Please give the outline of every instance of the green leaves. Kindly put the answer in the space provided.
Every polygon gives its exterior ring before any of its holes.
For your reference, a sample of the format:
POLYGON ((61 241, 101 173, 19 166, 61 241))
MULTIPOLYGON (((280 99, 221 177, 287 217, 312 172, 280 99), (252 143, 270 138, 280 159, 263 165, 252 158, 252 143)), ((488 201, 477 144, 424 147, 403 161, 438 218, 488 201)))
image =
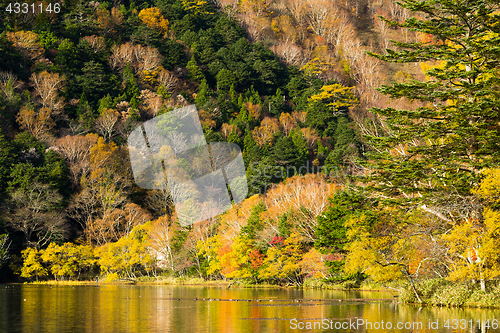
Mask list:
POLYGON ((405 98, 416 103, 415 109, 401 110, 390 108, 375 108, 370 111, 383 117, 387 130, 384 137, 366 137, 375 150, 368 156, 371 160, 367 165, 373 172, 364 180, 371 183, 370 190, 388 199, 414 204, 422 201, 434 204, 441 203, 451 211, 463 209, 453 205, 453 200, 471 200, 466 198, 471 196, 470 190, 478 183, 480 170, 500 163, 500 134, 498 127, 500 104, 500 54, 496 43, 500 37, 500 30, 497 24, 492 24, 492 20, 498 20, 498 4, 482 1, 473 2, 460 0, 432 1, 423 2, 411 0, 405 0, 400 4, 411 11, 427 13, 426 18, 411 18, 402 23, 392 21, 392 25, 418 32, 431 37, 428 41, 412 43, 395 43, 402 51, 389 50, 385 55, 370 54, 380 59, 391 62, 420 62, 427 77, 425 81, 412 80, 405 83, 395 83, 381 87, 379 91, 393 98, 405 98))

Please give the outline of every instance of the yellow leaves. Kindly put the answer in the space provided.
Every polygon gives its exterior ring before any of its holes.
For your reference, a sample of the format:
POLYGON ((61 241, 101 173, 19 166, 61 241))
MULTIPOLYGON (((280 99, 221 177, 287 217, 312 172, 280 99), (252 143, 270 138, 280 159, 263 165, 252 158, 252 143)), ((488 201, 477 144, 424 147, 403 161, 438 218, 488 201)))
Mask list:
POLYGON ((479 196, 479 197, 487 202, 497 204, 500 200, 500 169, 495 168, 491 169, 486 169, 482 172, 483 178, 480 185, 477 189, 473 190, 473 193, 479 196))
POLYGON ((258 104, 254 104, 251 102, 245 102, 243 106, 248 113, 252 118, 257 120, 260 118, 261 112, 261 106, 258 104))
POLYGON ((239 10, 244 13, 254 13, 258 16, 269 17, 273 12, 269 9, 270 7, 269 0, 241 0, 239 3, 239 10))
POLYGON ((105 8, 99 9, 96 13, 97 19, 98 25, 99 23, 100 28, 104 30, 104 33, 108 34, 115 33, 118 28, 123 22, 123 14, 117 7, 113 7, 110 12, 105 8))
POLYGON ((207 6, 208 2, 204 0, 192 1, 186 0, 182 0, 182 4, 184 9, 188 11, 190 11, 196 16, 201 14, 205 14, 212 15, 215 13, 211 12, 210 12, 205 9, 207 6))
POLYGON ((384 281, 408 278, 410 274, 420 274, 426 269, 428 261, 424 258, 429 245, 425 234, 420 228, 425 228, 425 218, 419 212, 405 213, 386 209, 382 211, 364 213, 352 217, 346 222, 347 232, 347 238, 350 242, 348 248, 349 253, 346 258, 345 273, 351 273, 362 272, 367 274, 376 281, 384 281), (420 221, 419 225, 412 221, 420 221))
POLYGON ((310 101, 329 102, 327 105, 332 107, 332 108, 336 114, 342 108, 348 108, 358 103, 358 99, 354 95, 352 92, 353 87, 346 87, 340 84, 333 84, 331 85, 326 85, 321 88, 321 93, 314 95, 310 97, 310 101))
POLYGON ((23 106, 20 110, 16 117, 16 120, 22 129, 28 132, 38 139, 42 139, 46 138, 50 135, 50 131, 54 128, 55 124, 51 117, 53 111, 46 107, 36 110, 32 104, 28 104, 23 106))
POLYGON ((104 138, 99 137, 96 145, 90 149, 90 159, 91 167, 93 171, 91 177, 93 178, 102 176, 105 168, 110 166, 115 162, 113 157, 117 147, 114 142, 106 143, 104 138))
POLYGON ((275 246, 268 248, 266 257, 263 262, 263 267, 259 272, 259 277, 265 279, 273 279, 277 278, 282 279, 290 279, 294 280, 300 273, 300 267, 299 262, 301 261, 303 253, 302 243, 304 238, 297 233, 292 233, 284 242, 282 248, 275 246))
POLYGON ((129 235, 120 238, 116 243, 109 243, 96 249, 96 253, 99 258, 98 263, 105 273, 115 273, 119 275, 126 275, 133 278, 138 269, 147 271, 148 272, 152 270, 155 259, 151 256, 148 244, 149 240, 148 233, 151 227, 151 222, 148 223, 134 227, 129 235))
POLYGON ((452 271, 449 276, 449 280, 470 280, 493 279, 500 275, 500 268, 498 264, 498 259, 500 255, 500 242, 498 236, 498 229, 500 225, 500 213, 487 209, 484 215, 485 222, 482 226, 474 220, 470 219, 455 225, 448 234, 442 236, 449 248, 449 252, 455 259, 452 263, 452 271))
POLYGON ((142 82, 149 88, 156 86, 157 82, 157 78, 160 71, 160 70, 164 70, 160 66, 159 68, 152 70, 146 70, 142 71, 140 77, 142 78, 142 82))
POLYGON ((220 271, 222 267, 221 263, 218 257, 219 252, 222 247, 222 244, 220 240, 220 235, 215 236, 211 237, 206 240, 202 240, 198 241, 197 246, 196 244, 197 255, 206 257, 207 261, 208 261, 209 265, 206 271, 207 275, 211 275, 216 273, 220 271))
POLYGON ((302 260, 298 263, 302 273, 306 275, 306 277, 321 278, 327 278, 328 274, 328 268, 325 263, 325 256, 318 251, 314 248, 311 248, 307 253, 303 255, 302 260))
POLYGON ((270 144, 275 133, 279 132, 279 121, 274 118, 265 117, 262 121, 260 127, 256 127, 252 132, 252 135, 257 144, 261 147, 267 144, 270 144))
POLYGON ((395 73, 394 78, 393 78, 395 82, 400 83, 404 83, 408 82, 412 79, 412 75, 401 70, 395 73))
POLYGON ((39 59, 44 53, 45 51, 39 42, 38 34, 31 31, 19 31, 17 32, 7 32, 7 38, 13 43, 15 48, 20 51, 23 56, 28 59, 33 60, 39 59))
POLYGON ((58 245, 52 242, 45 250, 40 251, 43 262, 48 264, 51 272, 56 278, 71 277, 75 276, 78 271, 79 273, 82 269, 91 267, 95 262, 93 252, 93 248, 89 245, 78 245, 70 243, 66 243, 62 245, 58 245))
POLYGON ((109 243, 103 246, 95 248, 87 244, 80 245, 69 243, 58 245, 54 243, 50 243, 46 250, 39 250, 32 248, 28 248, 22 251, 23 266, 20 272, 21 277, 28 278, 43 276, 47 276, 49 271, 55 278, 72 277, 84 270, 87 270, 97 263, 100 266, 103 273, 108 273, 108 280, 114 280, 121 276, 135 277, 135 273, 139 270, 149 272, 154 268, 155 260, 151 255, 149 245, 149 233, 152 227, 150 222, 134 227, 128 235, 121 238, 116 243, 109 243))
POLYGON ((286 41, 295 42, 298 38, 297 32, 295 27, 295 23, 293 21, 290 16, 284 15, 274 18, 271 22, 271 28, 281 39, 286 41))
POLYGON ((312 74, 317 75, 322 73, 331 67, 332 65, 331 63, 327 62, 321 58, 320 57, 316 57, 311 60, 299 69, 301 70, 299 71, 303 71, 311 75, 312 74))
POLYGON ((23 267, 21 268, 21 272, 20 276, 24 278, 30 278, 34 276, 38 277, 39 276, 47 276, 47 270, 42 266, 41 262, 40 253, 37 249, 33 248, 28 248, 22 251, 21 251, 23 262, 23 267))
POLYGON ((281 126, 283 129, 284 134, 288 136, 291 130, 297 127, 297 121, 288 113, 285 112, 281 114, 279 118, 279 122, 281 126))
POLYGON ((159 9, 155 7, 143 9, 139 12, 139 17, 144 24, 152 29, 157 30, 165 35, 168 31, 169 25, 169 21, 161 15, 161 13, 159 9))
POLYGON ((433 63, 429 62, 420 62, 420 66, 422 70, 422 72, 426 75, 426 79, 429 80, 430 78, 429 74, 427 73, 431 70, 435 68, 444 69, 446 65, 446 61, 438 61, 433 63))
POLYGON ((251 241, 243 237, 239 236, 234 241, 229 251, 224 251, 219 254, 219 259, 221 266, 221 274, 228 278, 247 278, 252 277, 253 273, 251 269, 249 264, 250 258, 250 254, 252 251, 251 241))

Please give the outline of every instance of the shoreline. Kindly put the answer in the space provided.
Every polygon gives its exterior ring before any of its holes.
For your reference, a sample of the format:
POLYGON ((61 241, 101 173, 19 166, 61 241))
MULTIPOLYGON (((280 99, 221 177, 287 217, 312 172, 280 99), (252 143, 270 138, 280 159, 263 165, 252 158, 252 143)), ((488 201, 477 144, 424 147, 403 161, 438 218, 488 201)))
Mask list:
POLYGON ((374 284, 364 284, 359 287, 351 287, 347 288, 340 284, 333 284, 321 281, 315 280, 311 284, 311 281, 307 281, 303 284, 299 286, 293 285, 282 285, 263 283, 257 284, 244 281, 234 280, 207 280, 200 278, 181 278, 177 277, 157 278, 146 278, 142 277, 135 280, 127 279, 121 279, 110 281, 106 281, 105 277, 97 282, 94 280, 49 280, 22 282, 11 282, 1 283, 0 285, 15 285, 19 284, 40 285, 132 285, 148 285, 199 286, 211 286, 229 288, 235 288, 280 289, 312 289, 325 290, 348 291, 381 292, 395 293, 395 288, 388 288, 374 284))
POLYGON ((97 283, 93 280, 54 280, 13 283, 4 283, 4 285, 11 285, 24 284, 57 286, 72 285, 95 286, 130 285, 173 286, 193 286, 241 289, 245 288, 266 289, 310 289, 363 292, 379 292, 391 294, 393 298, 402 304, 427 307, 467 308, 494 309, 500 308, 500 287, 493 286, 486 292, 482 292, 475 286, 441 280, 432 280, 420 282, 418 288, 424 302, 420 303, 416 301, 410 290, 402 282, 394 282, 389 285, 384 285, 371 281, 366 281, 355 287, 351 285, 333 284, 318 280, 306 280, 302 286, 288 286, 268 284, 254 284, 247 281, 221 280, 205 280, 201 278, 178 278, 170 277, 146 278, 142 277, 136 280, 123 280, 107 281, 103 279, 97 283))

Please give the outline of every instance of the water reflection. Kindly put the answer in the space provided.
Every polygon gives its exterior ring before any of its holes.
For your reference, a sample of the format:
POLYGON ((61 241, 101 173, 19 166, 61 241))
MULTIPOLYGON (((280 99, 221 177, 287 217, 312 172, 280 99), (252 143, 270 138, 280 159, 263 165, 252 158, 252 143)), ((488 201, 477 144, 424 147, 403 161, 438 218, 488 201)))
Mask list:
POLYGON ((118 285, 82 286, 0 285, 0 332, 24 332, 28 333, 41 332, 55 333, 68 332, 186 332, 190 333, 207 332, 327 332, 331 331, 346 332, 496 332, 500 330, 492 328, 494 319, 500 318, 500 311, 489 309, 468 309, 424 307, 402 305, 392 301, 390 293, 366 292, 350 292, 315 290, 271 289, 227 289, 212 287, 186 286, 140 286, 118 285), (489 319, 490 328, 481 330, 477 320, 484 322, 489 319), (402 329, 397 329, 397 323, 403 324, 402 329), (371 299, 361 303, 360 299, 371 299), (371 329, 366 325, 371 322, 371 329), (385 299, 377 301, 372 299, 385 299))

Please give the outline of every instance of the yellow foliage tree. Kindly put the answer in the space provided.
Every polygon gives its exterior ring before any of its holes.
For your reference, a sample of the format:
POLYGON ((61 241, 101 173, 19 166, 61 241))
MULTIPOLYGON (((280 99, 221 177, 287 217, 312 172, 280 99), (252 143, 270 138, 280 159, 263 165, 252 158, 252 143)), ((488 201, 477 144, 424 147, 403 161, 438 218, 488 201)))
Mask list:
POLYGON ((299 262, 302 260, 303 252, 303 237, 297 233, 292 233, 284 242, 282 247, 278 246, 269 247, 266 254, 267 256, 263 262, 262 268, 259 273, 259 277, 263 279, 275 279, 283 281, 288 281, 299 286, 302 280, 303 276, 299 262))
POLYGON ((432 254, 427 256, 421 253, 420 248, 429 247, 436 235, 426 233, 425 230, 431 229, 425 224, 429 219, 417 212, 409 213, 402 213, 388 209, 384 211, 366 212, 357 215, 348 220, 346 224, 348 229, 347 236, 349 243, 345 269, 346 273, 351 274, 362 272, 368 275, 376 281, 386 281, 404 279, 408 281, 418 301, 422 304, 422 300, 415 286, 415 282, 421 271, 426 269, 428 264, 434 260, 432 254))
POLYGON ((321 57, 315 57, 299 69, 307 74, 312 75, 318 75, 324 72, 330 68, 333 65, 321 57))
POLYGON ((45 250, 40 251, 43 262, 48 264, 51 272, 57 280, 57 278, 63 279, 65 277, 74 277, 77 273, 80 274, 82 270, 91 267, 95 262, 93 254, 93 248, 89 245, 78 245, 71 243, 66 243, 62 245, 58 245, 52 242, 45 250))
POLYGON ((334 114, 338 114, 342 112, 341 109, 344 108, 348 108, 358 103, 358 99, 354 95, 352 92, 353 87, 346 87, 340 84, 333 84, 331 85, 326 85, 321 88, 321 93, 314 95, 310 97, 310 101, 326 102, 328 106, 332 107, 334 114))
POLYGON ((20 276, 27 279, 32 278, 34 275, 38 281, 39 276, 47 276, 47 271, 45 267, 43 267, 40 256, 40 251, 34 248, 27 248, 21 252, 22 255, 23 265, 20 272, 20 276))
POLYGON ((22 107, 16 117, 18 123, 22 129, 28 132, 38 139, 42 139, 46 138, 50 136, 50 131, 55 127, 55 123, 52 119, 52 110, 46 107, 36 110, 32 104, 29 104, 22 107))
POLYGON ((162 33, 165 34, 168 32, 169 25, 169 21, 161 15, 161 13, 159 9, 155 7, 144 9, 140 11, 138 16, 145 25, 162 33))
POLYGON ((326 256, 322 254, 317 250, 315 248, 311 248, 308 252, 303 255, 302 260, 298 263, 302 273, 307 277, 320 278, 328 278, 329 274, 328 269, 325 262, 326 260, 326 256))
POLYGON ((231 247, 231 251, 226 253, 221 253, 219 256, 219 260, 222 268, 221 272, 225 277, 230 278, 251 278, 254 272, 252 270, 249 264, 250 262, 250 254, 253 249, 252 245, 252 241, 242 236, 238 236, 234 241, 231 247))
POLYGON ((208 2, 204 0, 192 1, 186 0, 182 0, 182 4, 184 9, 191 12, 196 16, 201 14, 205 14, 212 15, 215 13, 209 11, 208 8, 208 2))
POLYGON ((215 274, 221 271, 222 267, 221 263, 218 256, 221 248, 222 248, 222 243, 219 235, 215 235, 205 240, 199 240, 196 246, 197 255, 205 258, 208 263, 208 267, 206 270, 206 274, 209 275, 215 274))
POLYGON ((21 52, 21 53, 26 59, 33 60, 39 59, 44 53, 44 48, 40 44, 38 35, 34 32, 30 31, 20 31, 16 32, 7 32, 7 37, 13 44, 15 48, 21 52))
POLYGON ((261 125, 256 127, 252 131, 252 135, 257 144, 261 147, 267 144, 270 144, 273 137, 275 133, 279 132, 279 121, 274 118, 267 117, 262 120, 261 125))
POLYGON ((486 281, 495 279, 500 276, 500 211, 498 210, 500 201, 500 169, 488 169, 483 172, 484 177, 480 185, 473 192, 483 200, 486 206, 483 212, 483 222, 474 219, 470 219, 454 225, 448 234, 443 235, 443 239, 448 243, 449 252, 454 260, 452 262, 452 271, 449 276, 449 280, 480 281, 481 286, 481 290, 485 291, 486 287, 486 281))
POLYGON ((148 233, 151 227, 151 222, 134 227, 129 235, 121 238, 116 243, 109 243, 96 249, 96 254, 100 266, 103 273, 110 274, 114 273, 120 276, 126 276, 130 278, 136 278, 137 271, 144 271, 149 275, 154 268, 155 260, 150 252, 149 243, 149 237, 148 233))
POLYGON ((239 10, 244 13, 254 13, 258 16, 268 17, 272 15, 273 12, 270 9, 270 1, 268 0, 243 0, 239 1, 239 10))

